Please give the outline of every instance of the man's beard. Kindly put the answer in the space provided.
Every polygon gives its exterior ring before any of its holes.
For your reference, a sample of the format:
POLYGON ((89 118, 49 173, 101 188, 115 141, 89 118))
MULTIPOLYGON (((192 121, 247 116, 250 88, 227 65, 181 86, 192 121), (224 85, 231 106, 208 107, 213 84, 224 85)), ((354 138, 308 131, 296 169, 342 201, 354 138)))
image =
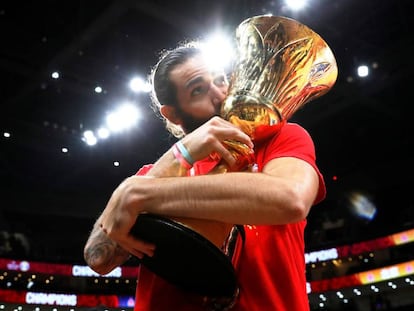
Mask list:
POLYGON ((220 112, 219 110, 213 115, 207 118, 196 118, 189 114, 183 111, 181 108, 177 107, 176 110, 177 115, 179 116, 182 122, 181 126, 185 134, 186 133, 187 134, 193 131, 205 123, 209 120, 214 116, 220 116, 220 112))

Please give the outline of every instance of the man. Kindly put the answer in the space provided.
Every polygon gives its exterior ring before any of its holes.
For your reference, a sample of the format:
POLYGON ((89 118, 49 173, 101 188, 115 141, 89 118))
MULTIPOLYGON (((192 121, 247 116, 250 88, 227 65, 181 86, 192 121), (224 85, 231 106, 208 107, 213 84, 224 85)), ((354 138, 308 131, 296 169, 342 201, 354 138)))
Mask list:
MULTIPOLYGON (((211 72, 198 49, 190 46, 184 46, 168 52, 162 57, 152 72, 153 100, 167 124, 167 128, 179 138, 181 153, 175 145, 153 164, 142 167, 135 176, 127 178, 115 189, 104 210, 96 222, 85 247, 85 260, 92 269, 101 274, 105 274, 126 261, 131 255, 141 258, 153 255, 157 246, 135 238, 129 233, 140 213, 147 212, 172 217, 184 217, 243 225, 245 232, 244 244, 240 251, 236 271, 240 291, 233 305, 221 308, 240 311, 289 310, 309 310, 306 289, 304 253, 304 230, 310 207, 324 198, 325 190, 323 179, 315 163, 315 151, 311 136, 297 124, 286 123, 269 139, 253 143, 248 135, 232 124, 219 117, 221 105, 226 96, 228 86, 224 73, 211 72), (222 143, 226 140, 239 141, 254 151, 258 172, 239 171, 222 174, 208 174, 208 169, 198 164, 210 163, 212 154, 218 154, 232 169, 236 161, 229 150, 222 143), (194 177, 189 174, 194 167, 197 171, 194 177)), ((175 287, 141 266, 136 295, 135 311, 192 310, 206 310, 205 299, 175 287)))

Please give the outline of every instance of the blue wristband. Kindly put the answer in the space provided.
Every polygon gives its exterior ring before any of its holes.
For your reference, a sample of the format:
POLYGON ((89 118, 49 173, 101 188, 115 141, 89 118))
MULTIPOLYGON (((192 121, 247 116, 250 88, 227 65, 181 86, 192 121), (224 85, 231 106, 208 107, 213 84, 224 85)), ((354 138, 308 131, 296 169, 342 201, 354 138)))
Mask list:
POLYGON ((191 165, 193 165, 195 161, 193 159, 186 148, 181 141, 177 141, 177 143, 176 144, 180 152, 187 162, 191 165))

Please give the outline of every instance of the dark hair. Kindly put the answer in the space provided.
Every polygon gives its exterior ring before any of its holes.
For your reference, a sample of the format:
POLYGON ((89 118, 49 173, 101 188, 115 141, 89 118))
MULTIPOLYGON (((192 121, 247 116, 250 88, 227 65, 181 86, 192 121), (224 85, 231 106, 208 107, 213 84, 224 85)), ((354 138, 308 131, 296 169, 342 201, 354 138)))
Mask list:
MULTIPOLYGON (((178 103, 176 89, 170 78, 170 73, 179 65, 183 64, 189 59, 201 53, 201 51, 195 42, 186 43, 179 46, 172 50, 168 50, 163 52, 158 62, 151 71, 150 80, 152 87, 151 95, 152 103, 152 107, 155 112, 161 116, 160 111, 161 105, 167 105, 175 107, 178 107, 178 103)), ((164 118, 166 124, 166 128, 176 137, 181 137, 185 134, 180 127, 172 123, 168 120, 164 118)))

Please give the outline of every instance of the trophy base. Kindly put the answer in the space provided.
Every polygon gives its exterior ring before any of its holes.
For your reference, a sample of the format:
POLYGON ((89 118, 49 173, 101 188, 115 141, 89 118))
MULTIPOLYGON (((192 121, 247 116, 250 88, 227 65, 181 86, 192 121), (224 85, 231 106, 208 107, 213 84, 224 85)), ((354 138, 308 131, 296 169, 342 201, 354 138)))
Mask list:
POLYGON ((139 238, 155 244, 156 248, 154 256, 150 257, 146 256, 140 262, 154 273, 178 287, 204 296, 215 297, 233 297, 238 290, 237 281, 234 268, 229 257, 222 252, 218 247, 200 234, 193 230, 173 220, 156 215, 150 214, 141 214, 138 218, 136 223, 132 229, 131 234, 139 238))

